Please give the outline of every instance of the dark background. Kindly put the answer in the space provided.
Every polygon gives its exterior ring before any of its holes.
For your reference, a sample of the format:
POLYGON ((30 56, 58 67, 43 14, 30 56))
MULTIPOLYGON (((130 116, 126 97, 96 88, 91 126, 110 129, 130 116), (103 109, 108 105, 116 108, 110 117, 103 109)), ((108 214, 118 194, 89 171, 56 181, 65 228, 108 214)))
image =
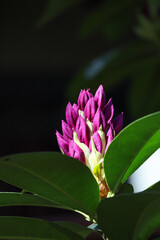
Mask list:
MULTIPOLYGON (((0 123, 0 156, 23 152, 46 151, 59 151, 55 135, 56 129, 61 132, 61 119, 65 119, 65 107, 68 101, 74 102, 77 98, 81 88, 91 88, 91 92, 95 92, 99 85, 103 83, 107 100, 112 96, 115 109, 115 116, 124 111, 124 127, 137 118, 160 109, 160 85, 159 76, 160 54, 160 21, 159 14, 160 2, 156 0, 85 0, 46 0, 25 1, 15 0, 0 1, 0 101, 1 112, 0 123)), ((18 208, 7 208, 1 209, 1 214, 32 216, 55 216, 56 220, 64 211, 38 208, 18 208)), ((1 181, 0 187, 1 191, 19 190, 1 181)))

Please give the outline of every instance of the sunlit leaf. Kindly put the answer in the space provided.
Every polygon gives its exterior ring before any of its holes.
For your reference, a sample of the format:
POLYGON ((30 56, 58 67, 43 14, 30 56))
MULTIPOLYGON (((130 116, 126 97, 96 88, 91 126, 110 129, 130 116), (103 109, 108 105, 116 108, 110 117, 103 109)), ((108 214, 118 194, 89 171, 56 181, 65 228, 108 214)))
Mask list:
POLYGON ((120 184, 125 182, 131 174, 147 160, 160 146, 160 112, 158 112, 153 114, 149 115, 137 120, 129 125, 124 129, 120 133, 112 142, 109 147, 106 153, 104 160, 104 168, 107 181, 111 191, 115 192, 119 188, 120 184))

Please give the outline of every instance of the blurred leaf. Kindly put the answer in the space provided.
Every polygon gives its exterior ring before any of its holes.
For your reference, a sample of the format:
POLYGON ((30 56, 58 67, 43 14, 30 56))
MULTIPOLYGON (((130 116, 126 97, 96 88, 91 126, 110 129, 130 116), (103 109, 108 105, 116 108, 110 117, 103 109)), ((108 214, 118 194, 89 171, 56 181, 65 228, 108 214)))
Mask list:
POLYGON ((60 14, 61 14, 65 11, 67 10, 74 5, 75 5, 80 2, 85 0, 66 0, 68 1, 64 0, 48 0, 46 6, 47 4, 45 12, 40 19, 37 24, 38 27, 41 27, 47 23, 52 20, 60 14))
POLYGON ((129 125, 121 131, 117 137, 112 141, 105 155, 104 160, 104 168, 106 179, 111 191, 115 193, 121 183, 124 183, 132 173, 146 161, 160 146, 160 112, 158 112, 153 114, 149 115, 137 120, 129 125))
POLYGON ((0 217, 0 239, 15 239, 15 240, 19 239, 24 240, 36 240, 34 239, 41 240, 70 240, 83 240, 84 238, 69 229, 66 228, 55 223, 47 222, 47 221, 29 218, 19 217, 0 217))
POLYGON ((154 111, 158 111, 159 110, 160 102, 159 92, 160 92, 159 69, 158 71, 156 70, 160 67, 156 65, 153 67, 151 67, 138 73, 134 75, 134 78, 130 86, 130 91, 128 91, 127 97, 128 101, 128 105, 130 113, 133 117, 139 117, 150 113, 154 111))
POLYGON ((154 22, 152 22, 144 16, 143 15, 140 15, 138 16, 139 24, 140 25, 135 28, 135 31, 138 36, 150 41, 159 45, 160 41, 158 34, 158 28, 157 30, 156 26, 154 22))
POLYGON ((139 9, 144 1, 145 0, 137 0, 131 1, 123 0, 119 1, 117 0, 113 0, 111 1, 105 1, 100 4, 102 5, 97 6, 93 11, 86 16, 80 30, 80 35, 83 37, 87 37, 95 33, 95 32, 99 32, 99 30, 102 30, 102 26, 106 25, 106 29, 108 24, 116 19, 116 21, 119 21, 123 15, 129 12, 131 14, 127 14, 128 18, 129 17, 135 12, 135 10, 139 9))
POLYGON ((160 193, 154 192, 150 193, 127 194, 118 195, 112 198, 105 199, 101 201, 97 210, 99 228, 104 232, 109 239, 114 240, 126 240, 130 239, 139 223, 139 220, 144 210, 149 206, 147 205, 151 203, 155 200, 160 201, 160 193))
POLYGON ((148 239, 153 232, 160 226, 160 199, 159 199, 152 202, 147 206, 141 215, 137 224, 135 228, 134 234, 133 236, 133 240, 140 240, 138 239, 148 240, 148 239))
POLYGON ((74 96, 78 94, 80 88, 84 88, 88 87, 92 84, 93 88, 99 84, 103 84, 105 88, 112 88, 125 81, 127 77, 135 76, 139 72, 152 68, 160 62, 160 56, 157 52, 156 47, 150 44, 142 43, 135 42, 130 44, 127 46, 115 49, 112 50, 91 62, 88 67, 79 72, 72 80, 69 86, 68 92, 68 96, 74 96))
POLYGON ((133 186, 132 185, 128 183, 125 183, 121 185, 119 189, 117 194, 121 194, 132 193, 134 192, 133 186))
POLYGON ((152 18, 156 18, 158 15, 158 8, 160 5, 160 1, 158 0, 153 0, 155 1, 151 0, 148 0, 149 7, 150 13, 152 17, 152 18))
POLYGON ((0 207, 7 206, 21 206, 23 205, 38 206, 53 207, 63 208, 65 207, 61 206, 60 205, 45 199, 41 198, 38 196, 30 194, 24 193, 26 194, 23 194, 15 192, 0 192, 0 207))
POLYGON ((84 238, 85 238, 92 233, 95 232, 95 231, 88 228, 82 225, 73 223, 74 222, 54 222, 58 225, 64 227, 76 233, 84 238))
POLYGON ((0 158, 0 179, 31 192, 71 209, 75 209, 83 212, 93 217, 97 207, 99 200, 99 188, 97 183, 89 169, 89 168, 79 161, 78 160, 59 153, 53 152, 41 152, 39 153, 31 153, 12 155, 6 157, 0 158))
POLYGON ((154 66, 135 74, 133 78, 133 80, 130 86, 130 92, 129 90, 127 95, 128 103, 128 107, 132 116, 137 118, 146 114, 150 114, 153 110, 156 111, 159 109, 160 99, 159 100, 160 85, 159 80, 157 75, 156 77, 156 66, 154 66))

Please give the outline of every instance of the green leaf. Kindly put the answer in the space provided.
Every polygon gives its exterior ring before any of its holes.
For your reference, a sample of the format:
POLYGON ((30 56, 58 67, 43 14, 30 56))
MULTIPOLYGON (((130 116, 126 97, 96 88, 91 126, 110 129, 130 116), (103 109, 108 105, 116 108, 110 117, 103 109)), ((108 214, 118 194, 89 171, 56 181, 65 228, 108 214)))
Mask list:
POLYGON ((118 195, 112 198, 108 198, 101 201, 97 210, 98 222, 99 227, 105 234, 109 239, 114 240, 125 240, 132 239, 133 234, 141 217, 141 215, 145 210, 148 206, 150 204, 155 200, 160 201, 160 193, 158 192, 154 192, 150 193, 127 194, 118 195))
POLYGON ((0 207, 9 206, 20 206, 24 205, 37 206, 54 207, 59 208, 64 208, 64 207, 60 205, 46 199, 44 199, 38 196, 30 194, 25 193, 25 194, 18 193, 14 192, 0 192, 0 207))
POLYGON ((148 240, 148 239, 151 235, 160 225, 160 199, 153 201, 142 213, 136 226, 133 237, 133 240, 148 240))
POLYGON ((71 209, 75 209, 85 213, 93 217, 99 202, 99 189, 98 185, 89 168, 79 161, 78 160, 59 153, 53 152, 42 152, 38 153, 30 153, 13 155, 1 158, 0 159, 0 179, 33 193, 37 194, 42 197, 64 206, 71 209))
POLYGON ((84 238, 85 238, 92 233, 95 232, 95 231, 86 227, 82 225, 70 222, 54 222, 58 225, 64 227, 76 233, 84 238))
POLYGON ((83 240, 84 238, 72 231, 66 228, 55 223, 47 222, 47 221, 29 218, 17 217, 0 217, 0 239, 13 239, 18 240, 16 239, 25 240, 63 240, 83 240))
POLYGON ((137 120, 129 125, 124 129, 120 133, 112 142, 109 147, 105 155, 104 160, 104 168, 106 179, 111 191, 115 193, 121 183, 124 183, 132 173, 146 161, 160 146, 160 112, 159 112, 149 115, 137 120))

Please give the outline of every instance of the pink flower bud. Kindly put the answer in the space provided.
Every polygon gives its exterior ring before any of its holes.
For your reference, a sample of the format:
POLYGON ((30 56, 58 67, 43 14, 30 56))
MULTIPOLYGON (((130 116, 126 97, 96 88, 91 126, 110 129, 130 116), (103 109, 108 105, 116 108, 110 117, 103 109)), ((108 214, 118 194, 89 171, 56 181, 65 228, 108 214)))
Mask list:
POLYGON ((97 104, 93 97, 89 99, 84 109, 84 115, 86 119, 88 118, 91 122, 93 121, 95 114, 97 110, 98 105, 97 104))
POLYGON ((99 108, 103 110, 103 107, 104 109, 106 99, 105 98, 105 93, 102 85, 100 85, 95 94, 95 97, 94 98, 97 103, 99 108))
MULTIPOLYGON (((97 151, 101 153, 102 153, 102 141, 98 132, 95 132, 92 137, 93 141, 97 151)), ((89 147, 91 152, 92 152, 92 142, 90 141, 89 147)))
POLYGON ((63 153, 67 155, 69 155, 69 142, 65 140, 63 136, 57 131, 56 132, 56 133, 58 144, 62 152, 63 153))
POLYGON ((79 141, 86 144, 88 146, 89 146, 90 136, 90 131, 88 125, 86 123, 85 119, 81 116, 79 116, 77 120, 76 127, 76 131, 79 141))
POLYGON ((98 109, 93 120, 93 132, 99 131, 98 130, 102 124, 102 126, 103 131, 105 131, 106 125, 105 117, 101 110, 99 109, 98 109))
POLYGON ((104 111, 103 112, 106 120, 106 124, 109 124, 111 121, 113 117, 114 113, 114 109, 112 101, 112 99, 111 97, 106 105, 105 104, 104 111))
POLYGON ((72 140, 73 138, 73 131, 71 127, 66 123, 64 123, 66 122, 62 120, 62 126, 63 138, 66 140, 72 140))
POLYGON ((69 156, 77 159, 84 163, 92 172, 98 183, 102 185, 100 188, 101 195, 102 197, 102 188, 108 189, 103 196, 107 196, 109 189, 105 182, 105 179, 103 165, 104 155, 113 139, 117 134, 121 131, 123 122, 123 113, 113 120, 114 109, 111 98, 105 106, 105 95, 104 90, 102 85, 100 85, 96 92, 94 96, 90 93, 90 89, 86 90, 81 90, 78 99, 78 105, 74 103, 72 107, 70 101, 67 105, 66 110, 66 122, 62 120, 62 128, 63 136, 57 131, 56 133, 58 144, 62 152, 63 153, 69 156))
POLYGON ((107 133, 106 138, 106 145, 105 152, 106 152, 108 148, 114 137, 113 125, 111 123, 107 133))
POLYGON ((69 147, 69 155, 74 158, 76 158, 82 162, 85 163, 85 157, 83 152, 81 148, 72 140, 71 142, 70 140, 69 147))
POLYGON ((123 112, 113 120, 113 126, 115 133, 115 135, 119 135, 117 134, 122 130, 123 124, 123 112))
POLYGON ((90 89, 86 90, 88 91, 82 90, 81 91, 78 98, 78 106, 80 110, 84 111, 84 109, 88 101, 91 97, 92 97, 94 96, 90 93, 90 89))
POLYGON ((73 107, 70 102, 69 102, 66 108, 66 120, 68 124, 70 127, 75 128, 77 119, 78 117, 78 108, 75 107, 77 106, 76 103, 73 107))

